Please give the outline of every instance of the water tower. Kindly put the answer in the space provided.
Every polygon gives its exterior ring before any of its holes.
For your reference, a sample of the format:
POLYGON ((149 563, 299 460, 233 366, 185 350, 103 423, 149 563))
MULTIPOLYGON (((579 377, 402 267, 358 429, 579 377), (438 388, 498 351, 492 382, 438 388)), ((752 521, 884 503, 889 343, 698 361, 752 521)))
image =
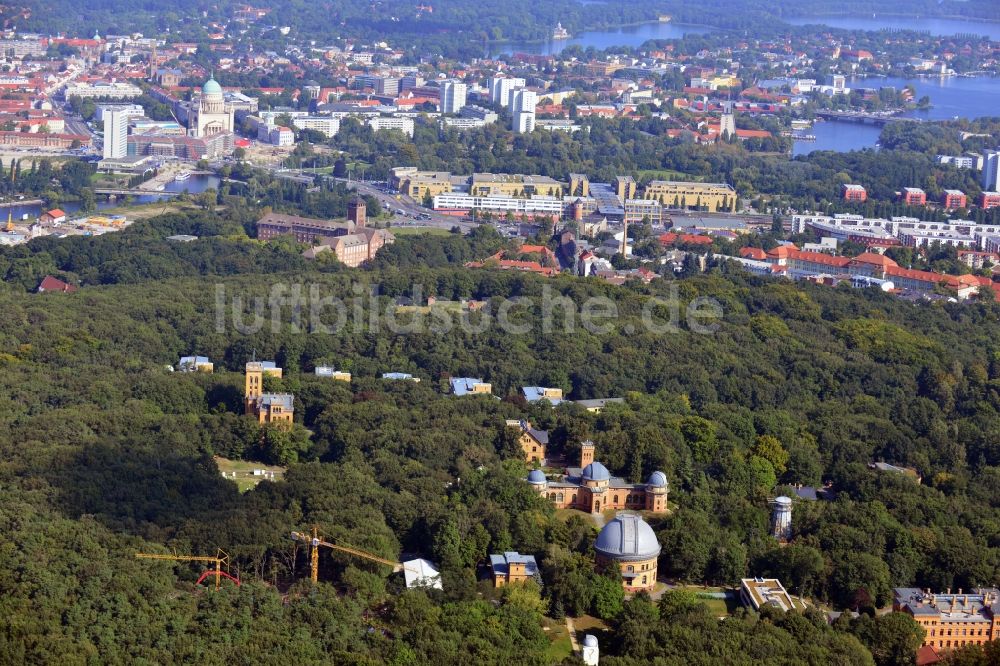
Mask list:
POLYGON ((791 535, 792 509, 792 499, 786 496, 781 496, 774 499, 771 503, 773 506, 771 535, 780 541, 787 541, 791 535))

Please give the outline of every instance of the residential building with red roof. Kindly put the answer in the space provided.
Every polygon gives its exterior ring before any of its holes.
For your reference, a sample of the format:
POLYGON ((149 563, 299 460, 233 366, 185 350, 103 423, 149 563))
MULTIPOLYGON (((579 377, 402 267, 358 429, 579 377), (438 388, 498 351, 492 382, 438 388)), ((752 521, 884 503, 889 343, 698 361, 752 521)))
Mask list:
POLYGON ((43 224, 58 224, 66 221, 67 215, 63 210, 56 208, 43 213, 39 218, 39 221, 43 224))
POLYGON ((678 234, 673 232, 669 232, 660 235, 658 238, 659 241, 665 248, 676 244, 707 245, 712 245, 712 238, 706 235, 694 234, 678 234))
POLYGON ((980 288, 991 284, 988 279, 970 275, 957 276, 900 267, 892 258, 872 252, 866 252, 852 258, 816 252, 805 252, 793 246, 780 246, 767 252, 767 260, 778 266, 786 268, 792 276, 796 274, 801 278, 825 274, 836 276, 859 276, 891 281, 896 289, 923 292, 931 291, 940 286, 952 290, 958 299, 965 299, 978 292, 980 288))
POLYGON ((767 254, 762 248, 750 247, 742 247, 738 253, 740 257, 760 261, 765 261, 767 258, 767 254))
POLYGON ((522 244, 519 249, 520 253, 525 254, 537 254, 541 255, 543 262, 549 265, 557 265, 558 261, 554 252, 546 246, 529 244, 522 244))
MULTIPOLYGON (((500 270, 510 270, 522 272, 529 272, 549 277, 559 274, 559 269, 551 267, 543 266, 538 261, 529 261, 505 259, 505 252, 502 250, 483 261, 479 262, 467 262, 464 266, 468 268, 496 268, 500 270)), ((539 246, 528 246, 531 247, 541 247, 539 246)))
MULTIPOLYGON (((755 138, 764 139, 772 137, 771 132, 764 130, 749 130, 736 128, 735 133, 737 138, 742 141, 755 138)), ((714 125, 707 125, 708 134, 707 138, 715 140, 721 137, 721 125, 716 124, 714 125)))
POLYGON ((52 276, 45 276, 37 288, 38 293, 56 292, 71 293, 77 291, 78 287, 75 286, 58 279, 52 276))

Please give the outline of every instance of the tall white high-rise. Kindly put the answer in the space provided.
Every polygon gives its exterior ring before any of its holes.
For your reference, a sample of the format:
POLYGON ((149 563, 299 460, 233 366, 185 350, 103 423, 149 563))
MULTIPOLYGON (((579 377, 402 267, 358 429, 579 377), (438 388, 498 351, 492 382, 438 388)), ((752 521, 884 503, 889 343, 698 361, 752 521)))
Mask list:
POLYGON ((124 109, 117 109, 104 112, 104 134, 103 155, 104 159, 121 158, 127 156, 127 143, 128 123, 130 115, 124 109))
POLYGON ((983 156, 983 163, 981 184, 984 190, 992 192, 1000 191, 1000 151, 984 151, 983 156))
POLYGON ((537 105, 537 94, 533 91, 525 89, 520 89, 512 92, 511 99, 512 130, 516 133, 531 133, 535 127, 535 109, 537 105))
POLYGON ((492 102, 506 107, 510 106, 511 95, 512 91, 519 88, 523 88, 526 84, 525 80, 520 78, 494 77, 488 81, 492 102))
POLYGON ((465 83, 454 81, 447 81, 442 86, 441 94, 442 108, 441 106, 442 113, 449 114, 453 114, 457 113, 466 105, 467 87, 465 83))

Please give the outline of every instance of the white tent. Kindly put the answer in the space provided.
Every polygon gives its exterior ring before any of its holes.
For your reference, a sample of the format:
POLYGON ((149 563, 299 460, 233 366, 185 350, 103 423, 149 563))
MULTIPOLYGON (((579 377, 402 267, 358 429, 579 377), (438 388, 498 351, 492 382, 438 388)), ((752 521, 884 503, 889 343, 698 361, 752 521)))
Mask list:
POLYGON ((433 564, 426 559, 416 559, 404 562, 404 575, 407 588, 424 587, 432 587, 438 589, 443 589, 440 574, 433 564))

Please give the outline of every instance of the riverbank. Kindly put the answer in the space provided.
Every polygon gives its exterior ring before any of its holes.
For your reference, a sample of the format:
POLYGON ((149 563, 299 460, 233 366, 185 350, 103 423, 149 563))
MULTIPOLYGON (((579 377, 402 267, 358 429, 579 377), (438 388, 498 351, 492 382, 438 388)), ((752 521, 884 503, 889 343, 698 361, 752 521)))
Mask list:
MULTIPOLYGON (((990 23, 1000 25, 1000 19, 993 19, 963 16, 959 15, 923 16, 925 15, 905 13, 880 13, 873 17, 872 20, 877 20, 881 18, 889 19, 898 18, 922 20, 936 20, 959 21, 981 23, 990 23)), ((831 19, 843 20, 860 19, 868 19, 868 17, 860 15, 828 14, 812 14, 808 15, 784 18, 778 18, 783 21, 790 20, 831 19)), ((822 24, 821 20, 818 24, 822 24)), ((797 25, 793 23, 789 25, 797 25)))
POLYGON ((813 14, 806 16, 785 17, 780 19, 783 23, 794 26, 821 25, 833 29, 872 32, 889 31, 893 32, 912 31, 938 37, 948 37, 974 35, 987 38, 993 41, 1000 41, 1000 21, 985 19, 972 19, 965 17, 933 17, 893 14, 866 16, 845 16, 813 14))
MULTIPOLYGON (((487 51, 493 54, 523 51, 541 55, 554 55, 567 46, 574 45, 601 49, 613 46, 624 46, 637 47, 650 39, 677 39, 691 32, 701 33, 728 30, 726 27, 704 23, 662 22, 657 19, 586 28, 567 39, 554 39, 550 37, 535 39, 510 39, 490 40, 485 42, 487 51), (631 33, 666 26, 677 29, 675 34, 651 35, 641 42, 624 44, 602 44, 617 35, 631 37, 631 33)), ((895 25, 895 21, 949 22, 954 24, 940 34, 974 34, 1000 40, 1000 34, 994 34, 992 29, 984 33, 981 29, 981 24, 986 24, 1000 32, 1000 19, 981 19, 957 15, 925 16, 913 13, 886 13, 869 17, 861 15, 815 14, 774 18, 790 26, 825 25, 835 29, 874 31, 883 30, 912 30, 935 34, 934 25, 924 27, 895 25), (869 25, 848 26, 842 24, 853 21, 864 22, 869 25), (875 25, 881 22, 891 22, 883 25, 875 25)))
POLYGON ((9 201, 0 202, 0 208, 15 208, 19 206, 25 206, 40 205, 45 202, 41 199, 31 199, 27 200, 9 201))
MULTIPOLYGON (((928 96, 931 103, 929 108, 908 108, 900 115, 905 118, 912 118, 927 122, 954 120, 956 117, 974 120, 978 118, 996 116, 1000 103, 1000 88, 997 77, 991 76, 967 77, 956 76, 943 78, 936 77, 920 78, 867 77, 850 80, 849 87, 876 88, 889 85, 899 89, 909 84, 914 86, 917 98, 928 96)), ((877 147, 882 127, 860 123, 831 120, 815 124, 811 133, 816 137, 814 141, 798 141, 794 143, 793 155, 803 155, 820 149, 841 152, 877 147)))

